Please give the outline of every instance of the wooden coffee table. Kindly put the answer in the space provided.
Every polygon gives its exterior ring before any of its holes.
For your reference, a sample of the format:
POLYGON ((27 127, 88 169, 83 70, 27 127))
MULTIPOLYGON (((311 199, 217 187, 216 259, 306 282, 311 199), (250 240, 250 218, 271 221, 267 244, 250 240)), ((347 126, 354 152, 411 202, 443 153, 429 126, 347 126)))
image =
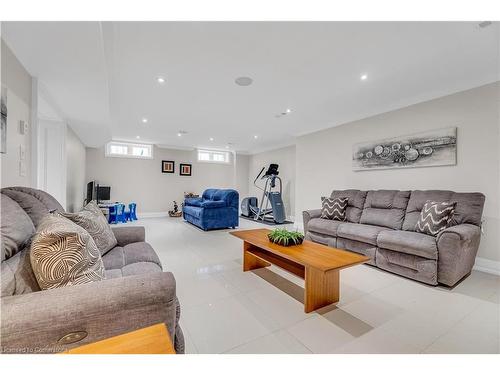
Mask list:
POLYGON ((84 345, 66 351, 61 354, 176 354, 166 326, 163 322, 155 325, 130 332, 89 344, 84 345))
POLYGON ((367 261, 371 258, 355 253, 330 247, 309 241, 305 241, 300 245, 285 247, 270 242, 266 236, 271 230, 265 229, 232 231, 231 234, 243 240, 243 271, 248 271, 269 266, 273 264, 305 280, 304 309, 306 313, 313 311, 325 306, 339 301, 339 270, 357 265, 367 261))

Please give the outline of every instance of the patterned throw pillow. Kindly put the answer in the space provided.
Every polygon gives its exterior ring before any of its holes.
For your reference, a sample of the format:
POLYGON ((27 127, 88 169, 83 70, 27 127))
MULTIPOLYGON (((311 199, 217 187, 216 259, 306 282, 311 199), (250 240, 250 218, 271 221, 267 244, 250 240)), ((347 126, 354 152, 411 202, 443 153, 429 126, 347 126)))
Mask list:
POLYGON ((424 205, 417 223, 415 229, 416 232, 424 233, 429 235, 436 236, 438 233, 447 228, 453 216, 455 210, 456 202, 441 202, 427 201, 424 205))
POLYGON ((322 197, 322 203, 321 218, 326 219, 344 221, 346 220, 346 210, 348 203, 348 198, 337 198, 333 199, 333 198, 322 197))
POLYGON ((31 243, 30 258, 33 271, 39 285, 42 290, 87 283, 104 279, 104 267, 100 253, 91 236, 81 227, 69 220, 55 214, 49 214, 43 218, 31 243))
POLYGON ((117 245, 117 240, 105 216, 95 202, 92 201, 86 205, 83 210, 77 213, 58 213, 62 216, 69 219, 83 228, 91 235, 102 256, 117 245))

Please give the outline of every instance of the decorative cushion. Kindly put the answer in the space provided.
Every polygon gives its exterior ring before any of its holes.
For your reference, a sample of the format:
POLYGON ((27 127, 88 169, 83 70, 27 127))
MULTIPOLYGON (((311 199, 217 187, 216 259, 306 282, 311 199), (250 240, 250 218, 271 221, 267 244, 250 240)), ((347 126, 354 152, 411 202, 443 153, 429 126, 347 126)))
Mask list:
POLYGON ((434 236, 443 230, 447 228, 454 214, 456 202, 440 202, 428 201, 424 204, 415 228, 415 232, 423 233, 434 236))
POLYGON ((322 197, 322 203, 321 218, 326 219, 342 221, 346 221, 346 210, 348 203, 348 198, 339 198, 331 199, 333 198, 322 197))
POLYGON ((30 258, 33 271, 41 289, 50 289, 104 280, 104 268, 100 253, 92 237, 82 227, 63 217, 55 214, 48 214, 41 222, 31 244, 30 258))
POLYGON ((354 223, 359 223, 366 198, 367 194, 367 191, 364 191, 349 189, 345 190, 333 190, 330 196, 331 199, 340 198, 348 198, 348 204, 346 210, 346 221, 354 223))
POLYGON ((91 235, 102 256, 117 245, 117 241, 113 232, 104 215, 95 202, 92 201, 86 205, 83 210, 77 213, 58 213, 62 216, 69 219, 83 228, 91 235))

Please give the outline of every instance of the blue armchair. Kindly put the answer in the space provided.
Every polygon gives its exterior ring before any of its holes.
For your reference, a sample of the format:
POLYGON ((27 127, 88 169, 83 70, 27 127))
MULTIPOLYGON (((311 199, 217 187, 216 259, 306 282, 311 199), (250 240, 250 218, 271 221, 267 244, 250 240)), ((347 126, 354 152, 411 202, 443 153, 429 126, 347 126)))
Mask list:
POLYGON ((199 227, 204 230, 228 228, 236 228, 239 224, 239 195, 237 191, 230 189, 206 189, 201 198, 186 198, 184 203, 183 212, 183 216, 185 220, 199 227))

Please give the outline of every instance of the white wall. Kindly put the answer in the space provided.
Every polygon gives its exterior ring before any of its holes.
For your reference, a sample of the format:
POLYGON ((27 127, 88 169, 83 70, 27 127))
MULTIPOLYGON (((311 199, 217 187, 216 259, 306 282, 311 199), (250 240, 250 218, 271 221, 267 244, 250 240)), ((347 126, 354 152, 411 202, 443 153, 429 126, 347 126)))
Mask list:
MULTIPOLYGON (((288 219, 294 222, 295 204, 296 200, 295 198, 296 164, 296 146, 287 147, 255 154, 249 157, 249 163, 248 186, 249 196, 256 196, 260 202, 263 192, 254 186, 254 179, 263 167, 267 167, 272 163, 279 164, 279 176, 282 180, 283 186, 282 197, 288 219)), ((262 185, 263 180, 257 182, 262 185)))
POLYGON ((296 215, 301 215, 302 210, 320 207, 320 196, 329 194, 333 189, 355 188, 360 189, 442 189, 466 192, 479 191, 486 195, 484 214, 484 232, 478 256, 495 261, 500 261, 499 237, 500 222, 499 217, 499 173, 500 169, 499 156, 499 107, 500 101, 499 84, 495 83, 433 100, 297 138, 297 198, 296 215), (452 126, 458 127, 457 166, 353 172, 352 167, 352 146, 356 143, 452 126))
POLYGON ((83 206, 83 200, 85 199, 86 191, 86 149, 84 145, 72 129, 68 125, 66 133, 66 210, 69 212, 75 212, 80 210, 83 206))
POLYGON ((7 126, 7 154, 1 154, 1 186, 31 186, 31 125, 27 134, 23 135, 19 131, 20 121, 25 121, 30 123, 31 107, 32 78, 17 59, 2 39, 1 41, 1 79, 2 83, 7 89, 7 105, 8 109, 7 126), (20 171, 20 146, 24 144, 25 154, 25 159, 23 162, 25 170, 25 175, 21 176, 20 171))
MULTIPOLYGON (((207 188, 237 188, 236 174, 235 167, 233 163, 227 165, 210 163, 201 163, 197 162, 196 150, 188 151, 159 148, 155 146, 153 154, 154 159, 144 159, 105 157, 104 148, 86 148, 86 181, 97 180, 99 184, 111 186, 111 201, 136 202, 138 212, 161 212, 165 213, 172 208, 174 199, 179 205, 183 200, 183 192, 194 192, 200 195, 207 188), (161 160, 175 160, 175 174, 170 174, 161 172, 161 160), (192 176, 179 176, 179 163, 192 163, 192 176)), ((244 164, 245 157, 239 162, 244 164)))
POLYGON ((250 156, 242 154, 235 154, 235 189, 239 192, 240 200, 247 196, 249 191, 248 179, 249 173, 249 164, 250 156))

